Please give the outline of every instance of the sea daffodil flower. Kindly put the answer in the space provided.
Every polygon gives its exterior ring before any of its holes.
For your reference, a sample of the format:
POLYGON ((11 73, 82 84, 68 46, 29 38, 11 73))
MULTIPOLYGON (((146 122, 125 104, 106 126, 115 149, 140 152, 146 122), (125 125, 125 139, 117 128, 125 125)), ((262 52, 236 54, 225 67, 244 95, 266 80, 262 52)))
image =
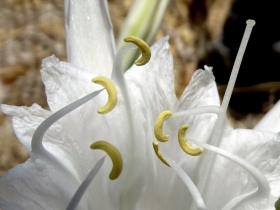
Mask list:
MULTIPOLYGON (((125 46, 114 57, 114 50, 110 32, 110 22, 107 16, 106 5, 99 1, 85 1, 81 2, 67 0, 66 5, 66 21, 69 63, 60 62, 54 55, 43 60, 42 78, 45 85, 50 111, 45 110, 35 104, 30 107, 20 107, 1 105, 1 109, 13 118, 13 125, 17 136, 30 153, 30 157, 26 162, 15 167, 6 173, 0 180, 0 208, 7 210, 28 209, 65 209, 80 185, 96 163, 100 169, 79 204, 77 209, 197 209, 221 209, 272 210, 280 192, 280 144, 277 133, 248 130, 234 130, 225 124, 225 112, 229 98, 224 99, 221 108, 216 86, 211 69, 199 70, 195 72, 190 83, 179 100, 175 97, 172 59, 169 49, 168 38, 163 38, 151 47, 151 60, 143 66, 134 66, 123 75, 121 71, 121 60, 123 52, 132 49, 131 45, 125 46), (114 181, 109 180, 108 175, 111 169, 111 160, 104 158, 104 152, 89 149, 91 144, 102 140, 109 142, 119 150, 123 161, 123 167, 120 176, 114 181), (167 142, 158 144, 163 157, 172 169, 163 164, 155 155, 152 145, 156 138, 154 134, 157 120, 164 110, 169 110, 173 113, 164 123, 162 129, 171 139, 167 142), (105 114, 100 114, 96 111, 107 102, 107 94, 100 85, 91 82, 92 78, 96 78, 101 75, 105 76, 113 82, 117 93, 117 103, 111 111, 105 114), (186 134, 186 140, 194 143, 190 147, 201 147, 205 150, 213 151, 224 157, 216 157, 205 151, 199 156, 191 156, 184 153, 180 147, 177 138, 179 127, 185 123, 190 124, 186 134), (59 119, 58 114, 64 112, 72 103, 82 105, 78 108, 59 119), (188 176, 198 187, 198 192, 195 185, 188 189, 183 183, 182 179, 186 184, 188 176), (59 120, 48 129, 48 122, 54 118, 59 120), (46 131, 41 146, 39 136, 46 131), (94 18, 98 26, 90 27, 94 18), (96 40, 91 48, 91 39, 96 40), (203 199, 197 202, 201 193, 203 199), (251 175, 257 180, 258 186, 251 175), (195 201, 192 205, 193 197, 195 201)), ((184 138, 185 134, 180 133, 180 138, 184 138)), ((233 87, 234 81, 229 84, 233 87)))

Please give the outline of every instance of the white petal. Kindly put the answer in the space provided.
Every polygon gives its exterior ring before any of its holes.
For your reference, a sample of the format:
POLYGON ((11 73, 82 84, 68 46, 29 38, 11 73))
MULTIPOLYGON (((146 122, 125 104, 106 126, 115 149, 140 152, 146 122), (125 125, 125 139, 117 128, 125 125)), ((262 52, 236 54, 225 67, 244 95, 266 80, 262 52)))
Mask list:
POLYGON ((274 132, 279 132, 280 130, 280 101, 278 101, 273 107, 261 120, 254 128, 254 130, 258 130, 274 132))
MULTIPOLYGON (((201 70, 202 69, 195 71, 190 82, 183 93, 179 101, 178 111, 186 110, 192 108, 208 106, 220 106, 220 102, 218 93, 214 77, 211 69, 201 70)), ((182 118, 179 121, 179 125, 185 124, 189 124, 189 128, 187 132, 187 138, 195 139, 201 141, 204 136, 205 136, 207 132, 212 132, 208 130, 213 123, 214 123, 217 118, 216 114, 202 114, 200 115, 195 115, 182 118)))
POLYGON ((15 106, 1 105, 1 110, 6 114, 12 117, 13 125, 14 130, 16 135, 20 141, 30 153, 31 149, 31 140, 35 130, 45 119, 51 115, 51 112, 43 109, 38 105, 34 104, 30 107, 19 107, 15 106))
POLYGON ((44 83, 47 96, 48 105, 53 112, 57 111, 62 108, 90 93, 102 87, 91 82, 92 78, 96 77, 95 73, 82 69, 71 64, 64 62, 60 62, 54 55, 44 59, 42 62, 43 69, 41 71, 42 79, 44 83))
POLYGON ((2 209, 18 210, 43 209, 65 209, 69 200, 74 192, 75 189, 71 186, 71 183, 67 183, 65 179, 51 166, 43 161, 37 160, 28 159, 24 164, 20 164, 9 171, 0 179, 0 205, 2 209))
MULTIPOLYGON (((268 181, 272 190, 269 200, 259 202, 266 204, 267 209, 273 209, 272 203, 276 201, 280 194, 279 181, 280 183, 280 143, 275 133, 264 132, 260 132, 249 130, 243 130, 239 129, 237 130, 232 130, 222 141, 221 148, 226 150, 242 158, 255 166, 264 174, 268 181)), ((236 196, 256 190, 256 186, 254 181, 247 172, 242 169, 235 164, 221 157, 218 157, 215 163, 214 173, 209 178, 210 187, 207 192, 206 204, 209 209, 220 209, 230 200, 236 196)), ((245 205, 240 209, 266 209, 262 207, 258 208, 255 207, 261 204, 254 201, 245 205)))
MULTIPOLYGON (((156 156, 153 150, 152 143, 155 139, 154 134, 154 124, 158 116, 162 111, 166 110, 177 111, 177 100, 175 96, 174 89, 173 63, 171 54, 169 50, 168 38, 166 36, 151 47, 152 57, 149 63, 140 67, 134 66, 126 72, 125 76, 127 80, 135 116, 136 128, 139 144, 139 149, 142 155, 141 161, 145 164, 141 175, 145 185, 133 190, 141 190, 141 193, 136 202, 137 209, 173 209, 171 208, 181 209, 185 208, 188 202, 188 190, 182 182, 172 170, 161 162, 156 156)), ((177 129, 176 121, 172 120, 167 120, 164 125, 164 132, 171 136, 170 140, 166 143, 160 143, 159 148, 175 160, 181 160, 187 156, 179 149, 176 135, 177 129)), ((180 166, 183 163, 179 162, 180 166)))
MULTIPOLYGON (((53 113, 52 112, 42 109, 38 104, 34 104, 30 107, 20 107, 4 105, 1 105, 1 108, 4 113, 12 117, 13 127, 16 135, 20 141, 30 153, 31 151, 31 140, 35 131, 40 124, 53 113)), ((79 158, 71 158, 72 155, 75 155, 75 151, 73 148, 73 144, 77 144, 77 142, 73 142, 68 136, 62 133, 62 126, 59 121, 48 130, 44 136, 43 141, 43 145, 47 151, 48 151, 60 160, 63 164, 67 166, 72 173, 79 179, 80 177, 74 167, 81 164, 79 158), (63 146, 59 145, 63 143, 63 146)), ((79 169, 79 174, 83 176, 83 172, 79 169)))
POLYGON ((208 67, 204 70, 198 69, 200 70, 195 71, 189 84, 184 91, 180 99, 179 106, 179 110, 184 110, 188 108, 204 106, 211 105, 220 105, 220 102, 216 84, 215 79, 212 72, 212 69, 208 67))
POLYGON ((151 48, 151 52, 152 56, 150 60, 146 65, 142 66, 138 66, 134 65, 131 69, 126 72, 125 76, 128 84, 131 97, 137 100, 137 97, 144 98, 138 100, 138 103, 145 103, 146 107, 150 110, 153 116, 158 116, 158 114, 166 109, 174 110, 177 101, 174 90, 174 84, 173 63, 172 56, 170 52, 168 41, 169 37, 164 37, 153 45, 151 48))
POLYGON ((67 47, 68 61, 71 63, 104 76, 109 76, 111 71, 115 50, 115 46, 109 14, 108 15, 107 1, 103 0, 84 0, 82 3, 78 0, 65 0, 65 19, 66 33, 67 47))
MULTIPOLYGON (((125 127, 128 127, 126 120, 119 116, 126 116, 120 112, 124 111, 121 105, 109 114, 107 118, 99 115, 100 119, 94 120, 98 114, 96 112, 98 104, 90 103, 74 111, 60 120, 51 127, 44 136, 43 142, 44 148, 55 156, 70 169, 70 170, 80 181, 83 180, 98 159, 102 156, 104 156, 104 152, 100 151, 92 151, 89 147, 92 142, 99 140, 105 140, 110 142, 120 149, 124 159, 124 170, 121 177, 113 183, 108 179, 108 175, 112 166, 110 159, 106 160, 104 165, 97 176, 95 184, 90 187, 89 191, 96 196, 87 200, 90 206, 96 206, 102 209, 108 209, 108 205, 112 206, 117 205, 121 202, 121 197, 123 194, 116 193, 123 191, 127 178, 130 174, 129 168, 131 164, 131 158, 129 150, 129 139, 125 127), (110 127, 115 124, 114 128, 110 127), (112 132, 109 128, 113 128, 112 132)), ((41 111, 39 105, 34 105, 30 108, 24 107, 12 107, 1 105, 4 112, 13 116, 14 128, 20 140, 24 142, 30 148, 30 142, 35 130, 44 119, 43 113, 51 113, 47 111, 41 111)), ((6 188, 11 185, 10 178, 7 174, 7 184, 6 188)), ((24 190, 19 190, 19 194, 24 194, 24 190)), ((45 189, 41 187, 41 191, 44 193, 45 189)), ((38 177, 38 182, 40 181, 41 177, 38 177)), ((43 200, 43 197, 37 201, 43 200)))
MULTIPOLYGON (((178 103, 178 111, 182 111, 187 110, 193 108, 211 106, 220 106, 220 103, 214 76, 211 68, 207 68, 204 70, 197 70, 193 75, 191 80, 189 84, 184 91, 178 103)), ((192 115, 181 117, 177 119, 178 129, 181 125, 186 124, 190 125, 186 133, 186 139, 194 139, 198 141, 206 142, 207 141, 212 128, 217 118, 217 114, 202 114, 198 115, 192 115)), ((196 183, 197 181, 197 166, 202 163, 200 161, 203 156, 193 157, 183 153, 176 159, 181 165, 181 166, 196 183)), ((191 146, 197 147, 197 146, 190 143, 191 146)))

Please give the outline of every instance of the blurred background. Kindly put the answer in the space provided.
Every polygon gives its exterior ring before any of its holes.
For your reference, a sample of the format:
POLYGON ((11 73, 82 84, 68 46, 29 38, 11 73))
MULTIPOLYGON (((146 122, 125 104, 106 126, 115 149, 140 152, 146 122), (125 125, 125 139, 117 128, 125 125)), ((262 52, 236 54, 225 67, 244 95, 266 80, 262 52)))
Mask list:
MULTIPOLYGON (((245 54, 233 93, 228 114, 229 124, 235 128, 253 128, 262 117, 274 104, 280 97, 280 78, 278 61, 280 61, 280 29, 278 25, 280 14, 277 10, 277 0, 272 1, 268 4, 262 1, 246 0, 170 0, 166 8, 160 25, 154 37, 154 41, 169 34, 172 54, 174 59, 175 89, 178 99, 188 84, 194 71, 206 65, 214 67, 213 71, 216 78, 217 85, 221 98, 224 93, 246 24, 246 19, 255 19, 256 23, 245 54)), ((64 0, 1 0, 0 15, 0 103, 19 106, 29 106, 36 103, 48 110, 44 88, 39 72, 42 59, 54 53, 61 60, 66 61, 66 55, 64 21, 64 0)), ((0 175, 4 174, 8 169, 28 159, 28 153, 15 136, 11 124, 11 119, 0 112, 0 175)), ((130 0, 108 0, 109 8, 116 39, 134 1, 130 0)))

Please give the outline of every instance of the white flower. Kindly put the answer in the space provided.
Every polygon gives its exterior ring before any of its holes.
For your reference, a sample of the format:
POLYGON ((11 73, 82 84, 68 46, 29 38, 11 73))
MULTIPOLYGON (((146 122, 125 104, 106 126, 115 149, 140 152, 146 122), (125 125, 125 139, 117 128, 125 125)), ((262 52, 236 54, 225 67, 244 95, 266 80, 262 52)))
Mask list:
MULTIPOLYGON (((12 169, 0 179, 0 208, 7 210, 29 209, 65 209, 78 187, 98 160, 104 156, 104 152, 91 150, 89 145, 99 140, 108 141, 118 148, 123 157, 123 169, 119 178, 113 181, 107 179, 112 165, 108 157, 78 206, 79 209, 118 209, 122 210, 163 209, 191 209, 193 199, 188 190, 176 173, 158 160, 151 145, 154 140, 154 124, 159 114, 165 110, 171 110, 175 115, 164 123, 163 131, 171 136, 169 141, 158 146, 169 164, 173 165, 168 156, 175 160, 197 185, 208 209, 212 210, 221 209, 231 200, 245 193, 249 193, 257 189, 256 183, 248 173, 234 163, 222 157, 217 157, 214 163, 210 152, 204 152, 201 156, 195 157, 187 155, 181 150, 177 141, 177 130, 183 124, 188 123, 190 127, 186 133, 187 139, 193 139, 198 144, 209 141, 216 122, 222 123, 218 130, 222 131, 220 137, 221 141, 220 148, 224 150, 214 149, 225 155, 231 152, 232 159, 236 155, 258 168, 262 173, 256 172, 259 181, 265 176, 264 186, 269 183, 270 189, 260 189, 265 195, 241 204, 237 209, 271 210, 280 193, 280 144, 275 133, 246 130, 234 130, 216 119, 220 104, 215 82, 211 69, 196 71, 189 85, 184 92, 180 100, 176 99, 174 92, 173 65, 167 38, 163 38, 151 48, 152 56, 149 63, 141 67, 133 66, 123 77, 119 69, 121 60, 119 54, 115 58, 115 64, 113 68, 114 50, 110 41, 110 22, 105 14, 106 9, 101 1, 86 0, 82 5, 80 1, 66 1, 68 54, 71 63, 60 62, 53 56, 43 60, 42 78, 45 85, 50 111, 44 110, 36 104, 30 107, 1 106, 2 111, 13 117, 13 125, 17 136, 29 151, 31 157, 24 163, 12 169), (96 97, 62 118, 47 130, 43 140, 43 147, 63 164, 63 168, 45 154, 39 144, 31 146, 32 137, 38 126, 55 112, 91 93, 100 89, 100 85, 92 84, 91 79, 99 75, 104 75, 113 80, 118 92, 118 101, 116 107, 109 113, 101 115, 95 111, 107 101, 107 94, 104 90, 96 97), (190 113, 201 110, 207 114, 175 116, 180 112, 185 110, 190 113), (214 168, 208 168, 212 163, 214 168), (125 77, 125 84, 121 81, 125 77)), ((210 146, 202 144, 205 149, 210 146)))

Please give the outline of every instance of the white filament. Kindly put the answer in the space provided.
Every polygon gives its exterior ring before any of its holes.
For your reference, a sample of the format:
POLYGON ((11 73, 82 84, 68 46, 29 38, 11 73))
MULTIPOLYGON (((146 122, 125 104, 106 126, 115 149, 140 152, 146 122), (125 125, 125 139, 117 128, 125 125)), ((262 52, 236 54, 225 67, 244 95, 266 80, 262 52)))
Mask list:
POLYGON ((175 161, 174 161, 166 155, 163 155, 165 160, 166 160, 173 170, 174 170, 184 183, 188 189, 193 198, 198 210, 206 210, 206 207, 202 197, 197 188, 190 178, 179 165, 177 165, 175 161))
MULTIPOLYGON (((132 108, 129 96, 128 91, 127 85, 125 80, 122 68, 122 61, 124 54, 130 50, 133 50, 138 48, 134 45, 132 44, 128 44, 124 46, 119 50, 118 51, 114 60, 113 68, 111 78, 119 87, 121 91, 124 101, 125 107, 126 107, 128 123, 129 127, 128 131, 130 134, 130 139, 134 139, 134 123, 133 119, 132 108)), ((132 144, 134 143, 132 142, 131 142, 132 144)))
POLYGON ((129 50, 138 49, 132 44, 128 44, 124 46, 119 50, 118 51, 114 60, 112 73, 111 78, 119 87, 121 91, 124 101, 127 112, 130 129, 129 130, 131 139, 133 139, 134 135, 134 127, 132 109, 127 86, 124 76, 122 68, 122 59, 125 53, 129 51, 129 50))
POLYGON ((92 170, 91 170, 85 179, 81 184, 70 201, 66 209, 67 210, 75 210, 79 203, 81 199, 88 187, 91 183, 94 178, 99 171, 103 164, 106 156, 105 156, 99 160, 94 166, 92 170))
POLYGON ((227 87, 222 103, 219 117, 214 128, 212 137, 210 141, 212 145, 219 146, 220 142, 221 139, 219 138, 221 133, 221 128, 226 115, 226 112, 232 93, 236 80, 240 67, 242 59, 244 55, 246 47, 250 37, 252 29, 255 24, 255 20, 247 20, 247 24, 241 43, 237 54, 229 81, 227 87))
MULTIPOLYGON (((248 19, 246 28, 239 49, 233 68, 227 88, 224 96, 218 117, 213 130, 211 138, 209 142, 211 145, 215 146, 219 146, 221 142, 221 137, 223 134, 224 129, 223 128, 226 116, 226 113, 233 89, 239 70, 244 53, 253 27, 255 25, 255 21, 253 20, 249 20, 248 19)), ((198 187, 201 193, 208 191, 207 190, 206 181, 210 174, 212 173, 213 165, 215 161, 215 156, 211 155, 207 155, 207 160, 206 162, 205 157, 202 161, 202 166, 204 169, 203 177, 201 177, 198 183, 198 187), (209 159, 211 164, 207 166, 209 159)))
POLYGON ((241 195, 236 197, 227 203, 222 209, 223 210, 232 210, 242 204, 250 200, 250 199, 257 198, 259 199, 267 197, 270 191, 269 185, 266 179, 262 173, 254 166, 247 162, 241 158, 226 151, 217 147, 191 139, 188 139, 188 140, 201 147, 207 150, 211 151, 232 161, 244 169, 254 178, 258 185, 258 189, 252 192, 241 195))
POLYGON ((114 57, 116 53, 116 49, 114 36, 113 27, 111 21, 109 12, 108 7, 108 2, 104 0, 99 0, 100 2, 100 7, 102 11, 103 12, 101 12, 104 17, 105 25, 106 23, 106 28, 108 29, 110 38, 112 40, 110 40, 112 52, 113 53, 113 57, 114 57))
POLYGON ((193 108, 186 110, 182 111, 172 114, 173 115, 169 118, 183 117, 184 116, 192 115, 207 114, 211 113, 215 114, 219 114, 220 110, 220 107, 218 106, 202 106, 204 107, 199 107, 193 108))
POLYGON ((134 190, 133 186, 141 176, 141 170, 137 159, 136 150, 137 148, 135 139, 137 139, 135 135, 135 131, 134 122, 131 103, 126 82, 124 76, 122 66, 122 61, 124 54, 130 50, 138 49, 135 45, 131 44, 127 44, 122 47, 118 51, 114 60, 113 68, 111 78, 119 87, 123 98, 127 116, 129 129, 128 127, 127 131, 129 134, 131 141, 127 144, 130 148, 132 158, 131 161, 134 162, 130 170, 130 175, 126 181, 126 185, 122 194, 122 198, 121 207, 122 210, 127 210, 131 209, 134 202, 137 202, 130 199, 131 191, 134 190))

